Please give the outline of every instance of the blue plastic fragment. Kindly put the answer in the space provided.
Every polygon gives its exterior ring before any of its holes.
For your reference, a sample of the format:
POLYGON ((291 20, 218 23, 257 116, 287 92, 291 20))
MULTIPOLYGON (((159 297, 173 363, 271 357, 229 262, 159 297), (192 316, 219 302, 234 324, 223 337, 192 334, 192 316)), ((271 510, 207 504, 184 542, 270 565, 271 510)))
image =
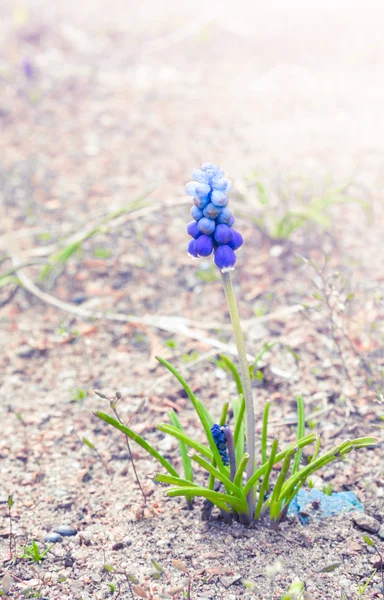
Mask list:
POLYGON ((291 503, 288 512, 288 516, 297 516, 303 525, 307 525, 311 519, 324 519, 330 516, 352 511, 357 512, 364 512, 364 509, 354 492, 333 492, 330 496, 317 489, 306 490, 301 488, 298 493, 291 503))

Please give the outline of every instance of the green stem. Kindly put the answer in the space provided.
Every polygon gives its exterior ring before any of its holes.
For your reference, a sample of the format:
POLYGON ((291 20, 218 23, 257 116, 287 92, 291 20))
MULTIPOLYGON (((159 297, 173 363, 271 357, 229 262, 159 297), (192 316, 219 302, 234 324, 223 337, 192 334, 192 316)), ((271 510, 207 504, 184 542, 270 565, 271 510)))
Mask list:
MULTIPOLYGON (((234 332, 240 366, 240 371, 243 385, 247 419, 246 420, 246 436, 247 452, 249 455, 249 460, 247 464, 247 479, 249 480, 254 473, 255 463, 255 426, 254 407, 252 393, 251 382, 243 335, 237 305, 229 271, 221 274, 226 298, 232 325, 234 332)), ((247 496, 247 500, 250 518, 253 519, 254 507, 254 491, 251 487, 247 496)))

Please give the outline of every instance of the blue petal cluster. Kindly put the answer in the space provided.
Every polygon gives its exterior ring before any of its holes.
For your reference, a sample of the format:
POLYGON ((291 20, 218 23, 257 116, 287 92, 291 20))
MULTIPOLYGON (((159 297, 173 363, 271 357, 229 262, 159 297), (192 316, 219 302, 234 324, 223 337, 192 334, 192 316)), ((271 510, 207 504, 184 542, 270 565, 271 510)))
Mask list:
POLYGON ((218 166, 211 163, 203 163, 200 169, 194 169, 192 175, 194 180, 186 184, 186 194, 193 196, 194 205, 191 210, 191 215, 194 220, 187 225, 187 231, 192 238, 188 247, 188 253, 192 258, 209 257, 213 251, 215 262, 222 272, 232 270, 236 262, 235 252, 243 243, 242 235, 232 228, 235 220, 231 211, 228 207, 228 198, 227 193, 232 187, 231 182, 224 177, 224 173, 218 166))
POLYGON ((215 423, 211 428, 212 435, 221 457, 224 465, 229 465, 229 457, 227 449, 227 444, 225 432, 223 427, 215 423))

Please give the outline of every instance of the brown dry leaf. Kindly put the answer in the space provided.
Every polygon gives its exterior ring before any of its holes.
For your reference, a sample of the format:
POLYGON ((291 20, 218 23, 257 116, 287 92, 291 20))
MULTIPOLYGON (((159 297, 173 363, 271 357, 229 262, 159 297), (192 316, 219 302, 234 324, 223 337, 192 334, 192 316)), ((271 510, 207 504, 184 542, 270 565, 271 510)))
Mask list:
POLYGON ((10 575, 7 573, 6 572, 2 579, 2 588, 5 595, 7 595, 10 590, 12 584, 12 580, 10 575))
POLYGON ((210 568, 206 569, 207 574, 212 575, 220 575, 231 574, 232 572, 231 570, 224 567, 212 567, 214 568, 210 568))
POLYGON ((173 561, 173 566, 180 571, 185 573, 188 574, 188 571, 186 565, 180 560, 177 559, 173 561))
POLYGON ((148 596, 145 590, 142 586, 138 585, 132 585, 132 588, 137 595, 142 598, 148 598, 148 596))
MULTIPOLYGON (((163 405, 169 408, 171 408, 178 412, 180 411, 181 406, 175 402, 172 401, 167 399, 164 399, 162 402, 163 405)), ((185 405, 183 402, 183 406, 185 405)))
POLYGON ((98 269, 104 270, 106 269, 106 265, 105 260, 101 259, 91 258, 84 258, 82 264, 82 268, 85 269, 96 270, 100 270, 98 269))

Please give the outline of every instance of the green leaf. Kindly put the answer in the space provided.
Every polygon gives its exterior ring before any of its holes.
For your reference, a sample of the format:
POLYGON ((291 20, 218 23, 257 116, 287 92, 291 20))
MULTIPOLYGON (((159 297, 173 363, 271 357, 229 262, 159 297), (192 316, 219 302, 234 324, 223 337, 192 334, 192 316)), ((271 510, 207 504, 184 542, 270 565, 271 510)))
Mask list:
POLYGON ((228 411, 229 406, 229 402, 225 402, 222 407, 222 412, 219 423, 220 426, 224 426, 226 424, 228 411))
POLYGON ((214 477, 221 481, 225 487, 227 491, 237 496, 240 501, 244 501, 244 505, 246 506, 245 496, 243 494, 241 487, 236 486, 228 477, 224 476, 222 472, 217 469, 210 463, 198 455, 193 455, 192 459, 205 469, 214 477))
POLYGON ((267 400, 264 409, 263 415, 262 438, 262 464, 267 463, 268 458, 267 455, 267 443, 268 423, 270 407, 270 402, 271 401, 267 400))
POLYGON ((154 567, 159 573, 163 573, 164 572, 164 568, 154 559, 151 559, 151 562, 154 567))
POLYGON ((223 362, 225 367, 232 375, 236 384, 238 395, 244 395, 244 392, 242 383, 240 375, 235 365, 228 357, 224 355, 220 355, 220 358, 222 362, 223 362))
POLYGON ((267 500, 266 504, 270 503, 270 516, 271 520, 277 521, 280 515, 283 504, 283 498, 281 495, 282 486, 286 480, 292 457, 293 451, 291 453, 286 455, 276 483, 270 500, 271 501, 267 500))
POLYGON ((368 545, 372 547, 375 547, 375 543, 374 542, 369 536, 365 535, 363 535, 363 538, 364 540, 367 544, 368 545))
POLYGON ((83 443, 89 447, 90 449, 95 450, 95 447, 87 438, 83 437, 82 439, 83 443))
POLYGON ((243 512, 247 512, 247 506, 244 507, 238 497, 202 488, 196 487, 187 488, 181 487, 183 488, 172 488, 166 492, 169 497, 186 496, 190 496, 192 495, 206 498, 216 505, 222 507, 228 504, 234 508, 237 512, 241 513, 243 508, 243 512))
POLYGON ((235 474, 233 481, 234 485, 238 487, 242 488, 242 479, 243 473, 247 465, 249 458, 249 454, 247 453, 246 452, 238 463, 239 465, 235 474))
POLYGON ((211 432, 211 428, 204 411, 188 384, 177 370, 166 360, 160 357, 155 358, 172 373, 181 384, 190 399, 197 414, 203 426, 212 454, 216 461, 220 470, 223 471, 224 469, 220 455, 211 432))
POLYGON ((238 398, 234 398, 232 401, 232 406, 235 420, 234 441, 235 448, 236 454, 236 459, 237 465, 244 453, 244 441, 245 437, 244 428, 245 402, 243 395, 238 398))
POLYGON ((95 257, 103 259, 104 258, 106 259, 112 256, 112 251, 111 249, 107 249, 100 247, 98 247, 94 249, 94 253, 95 257))
MULTIPOLYGON (((267 493, 269 486, 269 479, 275 460, 278 447, 278 442, 277 438, 275 438, 272 445, 271 452, 269 459, 265 466, 266 466, 264 477, 259 491, 259 496, 257 504, 255 511, 255 519, 259 519, 260 516, 265 495, 267 493)), ((244 489, 244 493, 248 493, 244 489)), ((247 485, 248 485, 252 478, 251 478, 247 485)))
POLYGON ((50 263, 44 266, 41 270, 39 276, 39 280, 41 281, 49 277, 57 266, 63 267, 74 254, 80 250, 81 246, 81 241, 77 241, 67 245, 65 248, 54 254, 50 258, 50 263))
POLYGON ((157 481, 161 483, 165 483, 171 485, 175 485, 179 487, 182 486, 189 487, 193 486, 196 487, 200 487, 196 484, 190 481, 179 477, 175 477, 170 475, 164 474, 159 474, 155 477, 155 481, 157 481))
POLYGON ((373 437, 363 437, 361 438, 355 438, 354 440, 350 440, 350 443, 354 446, 352 447, 356 449, 358 448, 362 448, 366 447, 375 446, 377 443, 377 439, 373 437))
POLYGON ((165 423, 161 423, 156 427, 161 431, 175 437, 179 440, 181 440, 186 444, 207 458, 212 460, 213 456, 211 450, 199 442, 188 436, 185 432, 181 431, 176 427, 165 423))
POLYGON ((14 284, 21 285, 19 280, 17 277, 1 276, 0 277, 0 288, 4 287, 10 284, 14 284))
MULTIPOLYGON (((185 478, 190 482, 193 482, 194 478, 193 477, 193 472, 191 460, 188 454, 188 447, 185 442, 179 439, 179 445, 180 453, 182 460, 185 478)), ((173 426, 183 432, 183 429, 177 416, 174 410, 171 410, 168 414, 173 426)))
POLYGON ((178 477, 179 475, 169 462, 161 455, 149 444, 140 436, 130 429, 122 424, 118 421, 112 417, 105 413, 99 411, 93 414, 97 417, 119 430, 139 445, 158 461, 172 476, 178 477))
MULTIPOLYGON (((316 434, 310 434, 302 439, 290 445, 283 451, 277 454, 274 459, 273 464, 277 464, 279 462, 284 459, 287 454, 293 451, 298 447, 301 448, 310 444, 316 441, 316 434)), ((268 462, 260 467, 248 481, 243 490, 245 497, 250 490, 264 474, 267 470, 268 466, 268 462)))
POLYGON ((265 205, 267 205, 269 202, 268 196, 264 186, 259 182, 256 182, 256 188, 258 193, 258 197, 260 204, 265 205))
POLYGON ((201 410, 204 415, 206 420, 211 428, 215 421, 207 409, 204 404, 201 400, 197 399, 197 401, 201 410))
POLYGON ((172 349, 176 348, 177 344, 177 341, 173 339, 169 339, 164 341, 164 345, 172 349))
MULTIPOLYGON (((302 395, 297 395, 297 412, 298 416, 297 431, 297 438, 298 440, 302 439, 305 435, 305 420, 304 403, 302 395)), ((302 454, 302 450, 300 450, 296 453, 292 469, 292 476, 299 470, 302 454)))
POLYGON ((327 573, 335 571, 341 564, 340 562, 334 562, 336 563, 332 563, 319 570, 318 573, 327 573))
POLYGON ((7 501, 8 507, 11 508, 14 504, 13 496, 11 495, 9 495, 7 501))
POLYGON ((257 367, 259 362, 264 355, 265 354, 275 345, 275 342, 271 343, 265 343, 261 351, 257 354, 253 363, 254 368, 256 368, 257 367))
POLYGON ((354 440, 349 439, 333 447, 327 452, 315 460, 312 460, 309 465, 302 469, 294 475, 292 475, 284 485, 281 494, 281 498, 291 496, 292 488, 299 488, 309 476, 327 464, 349 452, 353 449, 363 447, 374 445, 376 441, 375 438, 368 438, 358 438, 354 440))

